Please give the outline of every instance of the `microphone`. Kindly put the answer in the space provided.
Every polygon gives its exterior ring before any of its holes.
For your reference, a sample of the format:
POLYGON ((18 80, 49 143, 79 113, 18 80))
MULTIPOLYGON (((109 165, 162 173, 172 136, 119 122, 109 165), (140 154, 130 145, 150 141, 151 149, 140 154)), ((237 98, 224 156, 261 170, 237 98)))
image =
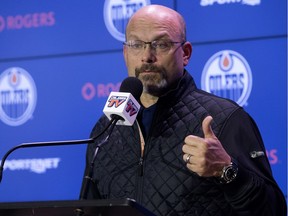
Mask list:
POLYGON ((119 92, 111 92, 105 105, 103 111, 110 121, 114 118, 118 118, 119 120, 116 125, 132 126, 135 121, 140 109, 140 105, 138 102, 143 90, 143 86, 141 81, 135 77, 127 77, 121 84, 119 92))

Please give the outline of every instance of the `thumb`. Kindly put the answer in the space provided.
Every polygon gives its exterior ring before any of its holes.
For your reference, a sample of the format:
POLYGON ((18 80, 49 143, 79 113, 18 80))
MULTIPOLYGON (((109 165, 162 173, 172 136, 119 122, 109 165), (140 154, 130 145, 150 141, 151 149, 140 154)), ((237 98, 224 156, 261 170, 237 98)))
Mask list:
POLYGON ((204 138, 216 138, 216 137, 211 127, 212 120, 213 120, 212 116, 208 116, 203 120, 202 125, 202 129, 204 134, 204 138))

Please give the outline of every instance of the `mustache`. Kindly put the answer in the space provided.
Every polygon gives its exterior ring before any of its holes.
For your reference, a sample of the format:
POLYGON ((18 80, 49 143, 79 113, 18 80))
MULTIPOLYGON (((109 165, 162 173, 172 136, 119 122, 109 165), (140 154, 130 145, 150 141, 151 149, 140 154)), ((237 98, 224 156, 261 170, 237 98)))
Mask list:
POLYGON ((135 71, 136 76, 137 76, 141 73, 147 71, 161 72, 166 71, 161 67, 159 67, 155 65, 149 65, 146 64, 142 65, 140 68, 136 68, 135 71))

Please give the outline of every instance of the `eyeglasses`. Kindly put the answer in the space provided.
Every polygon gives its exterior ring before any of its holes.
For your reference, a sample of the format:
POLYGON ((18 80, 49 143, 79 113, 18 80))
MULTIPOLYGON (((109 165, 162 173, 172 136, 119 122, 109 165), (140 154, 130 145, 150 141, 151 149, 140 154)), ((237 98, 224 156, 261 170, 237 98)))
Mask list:
POLYGON ((151 49, 153 49, 156 53, 157 54, 165 54, 169 52, 174 45, 175 44, 181 44, 182 47, 185 42, 176 42, 165 40, 156 40, 151 42, 147 42, 139 40, 130 40, 132 41, 127 41, 123 43, 123 45, 128 47, 131 52, 135 55, 142 54, 145 49, 147 44, 149 44, 151 49))

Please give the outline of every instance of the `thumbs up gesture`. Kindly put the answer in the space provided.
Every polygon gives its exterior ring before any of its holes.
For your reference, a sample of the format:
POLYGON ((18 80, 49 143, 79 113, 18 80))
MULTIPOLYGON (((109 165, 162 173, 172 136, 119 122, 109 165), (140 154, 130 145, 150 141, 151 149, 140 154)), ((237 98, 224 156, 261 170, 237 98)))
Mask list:
POLYGON ((184 144, 182 148, 184 154, 183 159, 187 164, 187 168, 193 172, 198 174, 199 176, 206 177, 213 177, 211 176, 217 177, 221 176, 222 171, 223 167, 230 164, 232 158, 228 154, 223 147, 221 143, 215 135, 211 127, 211 123, 213 119, 211 116, 207 116, 202 123, 202 127, 204 134, 204 138, 192 135, 187 136, 184 141, 184 144))

